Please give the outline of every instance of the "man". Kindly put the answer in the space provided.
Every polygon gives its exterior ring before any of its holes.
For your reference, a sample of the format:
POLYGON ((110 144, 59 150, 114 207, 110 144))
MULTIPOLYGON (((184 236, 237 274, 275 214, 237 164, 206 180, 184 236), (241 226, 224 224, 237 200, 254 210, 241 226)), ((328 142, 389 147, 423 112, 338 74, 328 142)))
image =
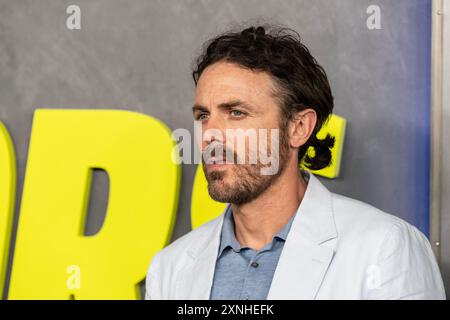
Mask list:
MULTIPOLYGON (((208 192, 214 200, 230 203, 223 214, 179 239, 158 253, 151 262, 146 281, 146 299, 445 299, 445 294, 439 269, 426 237, 413 226, 394 216, 383 212, 367 204, 329 192, 313 174, 298 169, 300 160, 310 169, 320 169, 329 165, 334 138, 317 139, 316 134, 333 110, 333 98, 326 75, 295 32, 285 28, 250 27, 240 32, 229 32, 210 41, 197 61, 193 74, 196 87, 195 104, 193 108, 195 120, 202 124, 203 169, 208 182, 208 192), (262 170, 268 166, 260 161, 254 163, 229 163, 224 161, 225 151, 210 152, 211 146, 220 145, 236 159, 243 156, 236 149, 230 148, 225 131, 231 129, 260 129, 279 130, 279 140, 269 140, 268 148, 279 143, 276 173, 263 175, 262 170), (215 130, 216 134, 205 135, 210 130, 215 130), (314 154, 307 152, 308 148, 314 148, 314 154)), ((248 142, 244 147, 248 154, 256 151, 248 142)), ((265 139, 264 134, 259 134, 258 139, 265 139)))

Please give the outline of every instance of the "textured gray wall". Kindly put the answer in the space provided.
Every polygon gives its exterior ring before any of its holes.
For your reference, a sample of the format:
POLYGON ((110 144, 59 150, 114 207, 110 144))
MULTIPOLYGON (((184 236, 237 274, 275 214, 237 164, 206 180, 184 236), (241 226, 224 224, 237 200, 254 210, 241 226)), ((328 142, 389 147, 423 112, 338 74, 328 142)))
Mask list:
MULTIPOLYGON (((187 0, 95 0, 59 1, 55 0, 25 1, 0 0, 0 118, 10 131, 16 148, 18 165, 18 180, 15 228, 17 224, 33 111, 37 108, 110 108, 129 109, 148 114, 163 121, 171 128, 192 128, 191 106, 194 92, 190 72, 191 63, 203 42, 217 33, 242 22, 257 19, 284 24, 297 30, 318 60, 327 70, 336 101, 335 112, 348 120, 348 128, 340 177, 332 181, 322 179, 333 191, 362 200, 406 219, 428 233, 428 140, 429 120, 427 112, 429 105, 429 17, 430 1, 424 0, 315 0, 229 0, 225 1, 187 0), (373 3, 381 7, 382 30, 369 30, 366 26, 366 8, 373 3), (81 30, 67 30, 66 25, 66 7, 74 3, 81 7, 81 30)), ((195 166, 184 165, 177 222, 173 240, 190 230, 190 197, 195 166)), ((104 178, 94 181, 92 213, 87 231, 97 230, 105 205, 104 178)))

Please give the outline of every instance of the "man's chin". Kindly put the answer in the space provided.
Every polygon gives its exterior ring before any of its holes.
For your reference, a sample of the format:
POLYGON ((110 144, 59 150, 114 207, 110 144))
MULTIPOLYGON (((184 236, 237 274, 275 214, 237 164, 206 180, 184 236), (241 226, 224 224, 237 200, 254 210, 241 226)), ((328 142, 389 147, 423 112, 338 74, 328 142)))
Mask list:
POLYGON ((210 183, 208 186, 208 191, 211 198, 216 201, 225 203, 230 201, 229 196, 228 191, 224 190, 227 188, 225 187, 222 181, 217 181, 210 183))

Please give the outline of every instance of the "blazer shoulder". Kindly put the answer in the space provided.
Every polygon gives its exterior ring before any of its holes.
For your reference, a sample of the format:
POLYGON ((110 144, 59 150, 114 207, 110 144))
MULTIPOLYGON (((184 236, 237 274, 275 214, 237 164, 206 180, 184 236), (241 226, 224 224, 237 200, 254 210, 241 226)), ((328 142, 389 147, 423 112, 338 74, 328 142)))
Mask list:
POLYGON ((172 263, 176 261, 185 254, 192 255, 196 253, 212 239, 220 229, 223 218, 223 213, 221 215, 182 236, 161 250, 157 253, 158 259, 160 263, 172 263))
POLYGON ((378 242, 385 238, 389 232, 395 229, 399 229, 404 230, 422 238, 427 238, 417 228, 404 220, 390 213, 383 211, 368 203, 338 194, 332 193, 333 212, 337 231, 340 236, 353 235, 361 239, 372 240, 378 242))
POLYGON ((367 266, 366 273, 374 282, 365 286, 363 296, 368 299, 445 299, 445 291, 437 262, 428 239, 417 227, 400 218, 361 201, 336 194, 332 194, 334 216, 340 245, 337 250, 344 250, 347 258, 351 256, 353 260, 358 260, 359 264, 367 266))

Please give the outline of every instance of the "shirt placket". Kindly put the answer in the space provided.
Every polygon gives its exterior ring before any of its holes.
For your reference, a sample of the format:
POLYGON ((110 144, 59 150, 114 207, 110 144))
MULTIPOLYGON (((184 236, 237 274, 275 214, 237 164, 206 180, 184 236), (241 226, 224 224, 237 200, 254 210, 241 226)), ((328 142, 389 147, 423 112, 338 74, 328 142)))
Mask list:
POLYGON ((255 272, 258 272, 259 263, 258 261, 261 254, 267 251, 271 251, 272 250, 274 245, 274 241, 272 241, 272 242, 268 244, 259 251, 255 252, 254 250, 248 249, 248 252, 242 252, 249 260, 247 267, 246 274, 244 280, 243 288, 242 289, 240 299, 243 300, 249 300, 251 297, 251 292, 250 294, 247 287, 249 279, 255 272), (248 255, 251 254, 251 256, 248 255))

